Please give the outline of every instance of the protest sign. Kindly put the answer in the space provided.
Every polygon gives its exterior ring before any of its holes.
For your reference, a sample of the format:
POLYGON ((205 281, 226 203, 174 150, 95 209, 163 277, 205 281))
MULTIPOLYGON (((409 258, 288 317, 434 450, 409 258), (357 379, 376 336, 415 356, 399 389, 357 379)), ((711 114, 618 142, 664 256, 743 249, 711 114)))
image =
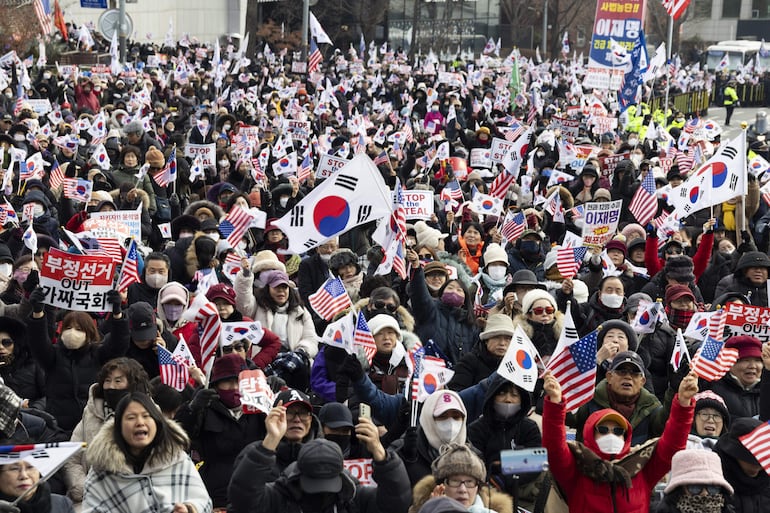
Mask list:
POLYGON ((92 312, 103 312, 112 308, 106 301, 106 295, 113 287, 117 266, 110 256, 79 255, 65 252, 52 247, 44 256, 42 268, 40 272, 40 285, 46 294, 44 303, 50 305, 70 310, 92 312))
POLYGON ((405 190, 403 193, 403 206, 407 220, 416 219, 427 220, 431 218, 434 212, 434 194, 430 191, 425 191, 405 190))
POLYGON ((503 163, 508 153, 513 147, 515 144, 504 139, 498 138, 493 138, 491 148, 491 158, 492 162, 497 163, 503 163))
POLYGON ((330 155, 321 155, 316 173, 316 178, 327 178, 333 175, 337 171, 346 165, 349 161, 346 159, 337 157, 330 155))
POLYGON ((349 471, 351 475, 357 479, 361 485, 370 486, 375 486, 377 485, 373 478, 373 473, 372 458, 362 458, 360 459, 343 460, 344 468, 349 471))
POLYGON ((601 170, 600 171, 600 177, 611 180, 614 175, 614 170, 619 162, 630 157, 630 151, 618 154, 610 155, 599 158, 601 170))
POLYGON ((584 225, 582 235, 583 241, 583 245, 600 247, 610 240, 616 232, 620 218, 620 213, 622 206, 622 200, 618 200, 611 202, 591 202, 585 204, 584 219, 584 225))
POLYGON ((274 395, 266 380, 266 376, 262 370, 259 369, 255 370, 246 370, 239 373, 238 379, 242 408, 243 412, 251 414, 256 413, 269 413, 273 406, 274 395))
POLYGON ((94 212, 84 224, 84 229, 92 232, 95 237, 111 237, 121 240, 127 237, 133 237, 137 240, 142 240, 141 227, 141 212, 142 206, 140 205, 137 209, 131 210, 124 210, 105 212, 94 212))
POLYGON ((492 166, 491 150, 484 148, 473 148, 470 153, 470 164, 471 168, 483 168, 490 169, 492 166))
POLYGON ((291 133, 293 137, 305 140, 309 138, 311 131, 311 125, 310 121, 305 121, 293 120, 291 119, 287 121, 287 127, 286 132, 291 133))
POLYGON ((728 303, 724 306, 725 318, 726 316, 724 339, 728 337, 746 335, 755 337, 759 339, 764 343, 770 341, 770 327, 767 322, 770 321, 770 308, 747 304, 733 303, 728 303))
POLYGON ((185 156, 190 158, 192 160, 199 156, 202 158, 203 166, 208 167, 216 167, 216 153, 215 144, 207 144, 203 145, 199 144, 191 144, 189 143, 185 145, 185 156))
POLYGON ((554 116, 554 120, 559 126, 563 135, 569 140, 574 141, 578 137, 580 121, 577 119, 570 119, 563 117, 554 116))
POLYGON ((52 111, 51 103, 49 99, 28 99, 24 101, 29 104, 34 112, 39 115, 44 115, 52 111))

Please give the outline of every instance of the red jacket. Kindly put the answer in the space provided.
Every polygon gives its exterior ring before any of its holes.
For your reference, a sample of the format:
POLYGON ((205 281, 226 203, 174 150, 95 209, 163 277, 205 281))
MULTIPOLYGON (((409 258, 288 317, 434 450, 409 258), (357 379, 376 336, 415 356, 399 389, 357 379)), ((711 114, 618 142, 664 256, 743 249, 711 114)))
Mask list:
MULTIPOLYGON (((281 342, 277 335, 270 330, 263 327, 264 334, 262 339, 255 345, 259 347, 252 347, 251 352, 254 356, 250 359, 258 368, 263 369, 275 359, 281 348, 281 342), (258 353, 254 354, 258 349, 258 353)), ((198 325, 194 323, 189 323, 196 327, 194 334, 187 340, 188 346, 197 366, 201 367, 201 347, 199 335, 198 325)), ((254 320, 244 316, 242 322, 251 322, 254 320)))
MULTIPOLYGON (((704 233, 699 246, 693 258, 693 272, 697 281, 708 266, 713 248, 714 236, 714 231, 704 233)), ((655 237, 647 237, 645 245, 645 263, 648 275, 652 277, 665 267, 665 259, 658 257, 658 239, 656 235, 655 237)))
MULTIPOLYGON (((565 493, 570 511, 585 513, 605 513, 613 511, 610 484, 595 481, 578 471, 575 459, 566 442, 565 411, 565 403, 556 404, 545 398, 542 418, 543 446, 547 449, 550 469, 556 481, 565 493)), ((685 449, 694 414, 694 403, 687 407, 682 407, 675 395, 664 431, 653 454, 642 469, 632 479, 632 487, 627 490, 628 494, 622 489, 616 489, 615 494, 616 513, 649 513, 649 504, 652 491, 658 481, 670 470, 672 457, 677 451, 685 449)), ((596 423, 607 413, 615 410, 605 409, 593 413, 586 421, 583 432, 586 447, 607 461, 612 457, 601 452, 595 442, 594 431, 596 423)), ((624 450, 616 457, 619 459, 629 454, 632 426, 626 421, 627 436, 624 450)))

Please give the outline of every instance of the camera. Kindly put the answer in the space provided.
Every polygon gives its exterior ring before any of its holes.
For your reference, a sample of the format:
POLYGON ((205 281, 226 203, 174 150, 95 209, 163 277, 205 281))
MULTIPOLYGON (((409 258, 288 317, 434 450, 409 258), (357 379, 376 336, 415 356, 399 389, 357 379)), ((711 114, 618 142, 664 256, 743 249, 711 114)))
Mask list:
POLYGON ((549 465, 547 455, 547 449, 540 447, 532 448, 518 450, 504 450, 500 452, 502 473, 505 475, 514 475, 528 473, 537 473, 549 470, 549 465))

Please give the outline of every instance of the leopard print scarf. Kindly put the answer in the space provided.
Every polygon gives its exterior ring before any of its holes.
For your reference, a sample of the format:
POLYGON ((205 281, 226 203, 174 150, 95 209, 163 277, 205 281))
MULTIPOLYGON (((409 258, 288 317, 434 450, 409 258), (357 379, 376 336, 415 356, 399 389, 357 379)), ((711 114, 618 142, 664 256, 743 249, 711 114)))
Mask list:
POLYGON ((725 501, 724 496, 720 495, 708 495, 704 496, 700 495, 693 496, 687 495, 683 495, 678 499, 676 504, 677 508, 680 513, 720 513, 724 506, 725 501))

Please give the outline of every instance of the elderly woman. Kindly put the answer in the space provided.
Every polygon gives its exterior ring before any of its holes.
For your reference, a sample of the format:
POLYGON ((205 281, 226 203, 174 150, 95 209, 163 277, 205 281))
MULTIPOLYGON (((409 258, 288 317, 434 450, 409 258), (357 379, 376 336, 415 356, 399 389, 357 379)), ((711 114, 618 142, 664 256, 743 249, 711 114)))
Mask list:
POLYGON ((148 395, 135 392, 124 397, 118 405, 114 419, 107 421, 88 448, 86 458, 92 466, 86 481, 82 513, 132 513, 144 511, 164 511, 174 513, 211 513, 212 504, 199 474, 187 453, 189 440, 184 431, 173 421, 167 420, 148 395))
POLYGON ((421 479, 413 488, 413 502, 408 513, 417 513, 420 509, 430 498, 438 496, 445 496, 458 501, 471 513, 512 513, 512 497, 497 491, 486 484, 486 470, 483 462, 468 445, 453 443, 442 447, 441 453, 432 464, 432 473, 421 479))
POLYGON ((0 465, 0 500, 11 503, 22 497, 20 501, 15 504, 20 513, 75 513, 72 503, 68 498, 61 495, 51 493, 48 482, 40 482, 41 474, 31 463, 22 460, 11 464, 0 465))
POLYGON ((718 455, 710 451, 694 450, 683 450, 673 456, 672 461, 672 469, 669 482, 664 491, 665 497, 655 510, 655 513, 719 513, 733 511, 729 508, 730 498, 733 493, 733 487, 725 480, 722 469, 721 461, 718 455))

